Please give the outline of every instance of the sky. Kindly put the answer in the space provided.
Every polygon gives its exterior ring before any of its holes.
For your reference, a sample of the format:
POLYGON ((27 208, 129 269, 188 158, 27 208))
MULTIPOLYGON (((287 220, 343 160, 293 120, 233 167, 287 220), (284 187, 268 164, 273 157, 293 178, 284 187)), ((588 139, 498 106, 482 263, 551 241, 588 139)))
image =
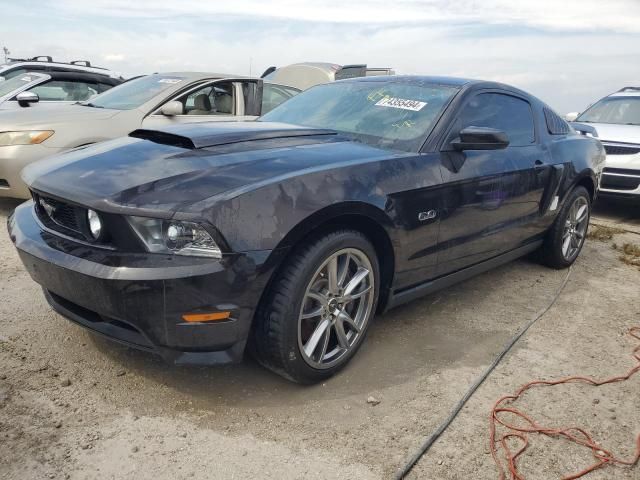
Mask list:
POLYGON ((629 85, 640 85, 640 0, 393 0, 237 0, 220 2, 199 0, 0 0, 0 47, 6 46, 14 57, 50 55, 59 60, 89 59, 95 65, 107 67, 128 76, 161 71, 211 71, 242 75, 259 75, 270 65, 280 66, 303 61, 322 61, 341 64, 367 64, 372 67, 390 67, 403 74, 446 75, 500 81, 522 88, 544 100, 561 114, 582 110, 602 96, 629 85))

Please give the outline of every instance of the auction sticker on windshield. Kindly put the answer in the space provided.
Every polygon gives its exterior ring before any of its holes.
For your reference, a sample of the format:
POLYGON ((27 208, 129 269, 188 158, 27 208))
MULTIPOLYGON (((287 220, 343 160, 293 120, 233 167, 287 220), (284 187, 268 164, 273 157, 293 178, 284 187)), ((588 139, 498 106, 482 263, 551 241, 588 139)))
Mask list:
POLYGON ((427 105, 427 102, 424 102, 415 100, 405 99, 390 97, 384 97, 374 105, 379 106, 415 111, 419 111, 427 105))

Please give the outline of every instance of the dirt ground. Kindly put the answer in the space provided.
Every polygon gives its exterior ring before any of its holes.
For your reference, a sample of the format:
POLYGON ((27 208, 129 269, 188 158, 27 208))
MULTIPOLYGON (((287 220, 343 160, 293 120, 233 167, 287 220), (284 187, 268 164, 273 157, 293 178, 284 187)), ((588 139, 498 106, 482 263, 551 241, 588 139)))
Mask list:
MULTIPOLYGON (((153 356, 128 349, 96 337, 50 311, 39 288, 25 273, 3 227, 0 235, 0 478, 140 479, 341 478, 375 479, 389 478, 447 414, 477 376, 489 365, 506 342, 553 298, 568 272, 549 270, 525 258, 377 317, 366 343, 347 369, 325 384, 309 387, 292 385, 251 362, 223 368, 180 368, 165 365, 153 356), (370 395, 381 401, 376 406, 366 402, 370 395)), ((606 377, 627 371, 634 363, 629 353, 636 344, 623 333, 629 326, 640 325, 640 268, 621 262, 612 245, 640 244, 640 233, 621 233, 606 241, 588 240, 558 301, 525 336, 485 382, 444 435, 408 475, 411 479, 496 479, 499 475, 489 453, 488 420, 493 401, 535 378, 553 379, 576 374, 606 377)), ((640 433, 640 375, 627 382, 597 388, 580 385, 566 385, 531 391, 517 404, 546 426, 583 426, 605 447, 627 459, 633 455, 635 436, 640 433)), ((580 470, 593 462, 590 452, 558 441, 532 436, 530 448, 519 462, 526 479, 551 479, 580 470)), ((613 207, 599 211, 597 220, 639 224, 640 207, 623 205, 624 215, 613 207)), ((640 479, 640 466, 626 468, 611 466, 588 475, 589 479, 640 479)), ((0 223, 17 203, 0 199, 0 223)))

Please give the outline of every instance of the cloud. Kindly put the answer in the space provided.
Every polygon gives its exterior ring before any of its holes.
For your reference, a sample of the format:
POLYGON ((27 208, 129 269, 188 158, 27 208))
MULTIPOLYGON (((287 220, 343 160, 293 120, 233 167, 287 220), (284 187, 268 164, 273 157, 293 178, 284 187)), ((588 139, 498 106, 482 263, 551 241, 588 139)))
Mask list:
POLYGON ((639 33, 640 2, 636 0, 611 0, 605 4, 600 0, 547 0, 525 1, 501 0, 460 0, 453 2, 446 0, 397 0, 390 4, 387 0, 352 0, 348 2, 341 0, 272 0, 268 2, 260 0, 241 0, 233 2, 203 2, 199 0, 157 0, 153 2, 131 2, 127 0, 96 0, 89 2, 82 0, 61 0, 56 3, 60 9, 72 14, 87 14, 145 18, 165 18, 179 16, 200 16, 214 19, 226 15, 330 23, 377 24, 439 22, 478 22, 497 25, 517 25, 567 31, 582 31, 609 30, 623 32, 639 33))
POLYGON ((279 66, 302 61, 325 61, 343 64, 356 63, 393 67, 400 73, 437 74, 498 80, 515 85, 537 95, 561 112, 580 110, 600 97, 623 86, 640 82, 640 0, 612 0, 605 5, 595 0, 535 1, 489 0, 399 0, 391 4, 381 0, 323 1, 291 0, 216 2, 155 0, 151 2, 116 0, 56 0, 35 9, 28 3, 0 0, 0 11, 11 20, 4 25, 1 39, 16 56, 47 54, 63 59, 86 58, 129 76, 158 71, 197 70, 257 75, 273 64, 279 66), (48 14, 45 19, 36 10, 46 9, 48 14))
POLYGON ((108 53, 110 54, 105 54, 103 57, 105 61, 110 62, 121 62, 125 60, 125 56, 122 54, 118 54, 108 53))

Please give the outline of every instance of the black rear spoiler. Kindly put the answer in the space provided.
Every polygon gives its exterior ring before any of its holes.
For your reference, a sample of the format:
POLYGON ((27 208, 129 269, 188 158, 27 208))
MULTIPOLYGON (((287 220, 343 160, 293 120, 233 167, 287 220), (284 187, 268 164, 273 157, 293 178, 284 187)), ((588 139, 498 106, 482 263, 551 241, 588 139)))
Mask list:
POLYGON ((578 122, 569 122, 570 124, 576 131, 582 135, 586 135, 598 138, 597 130, 592 126, 584 123, 578 122))

